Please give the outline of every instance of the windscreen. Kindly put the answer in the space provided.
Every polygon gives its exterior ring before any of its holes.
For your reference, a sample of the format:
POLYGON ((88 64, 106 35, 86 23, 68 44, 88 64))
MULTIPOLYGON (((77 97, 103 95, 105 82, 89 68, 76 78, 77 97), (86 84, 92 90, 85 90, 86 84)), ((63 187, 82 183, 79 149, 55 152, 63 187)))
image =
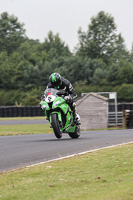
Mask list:
POLYGON ((47 89, 46 89, 44 93, 46 97, 49 95, 51 95, 58 96, 56 95, 58 91, 59 93, 59 91, 53 88, 49 88, 47 89))

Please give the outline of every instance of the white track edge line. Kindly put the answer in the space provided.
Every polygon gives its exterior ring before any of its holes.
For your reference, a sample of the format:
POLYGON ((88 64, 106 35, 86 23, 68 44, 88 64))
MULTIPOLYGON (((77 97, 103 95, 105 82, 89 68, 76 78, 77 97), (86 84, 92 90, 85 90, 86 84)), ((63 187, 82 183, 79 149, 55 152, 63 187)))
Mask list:
POLYGON ((77 153, 66 156, 65 156, 58 158, 52 159, 47 161, 41 162, 34 164, 26 166, 24 167, 27 168, 34 167, 35 166, 44 164, 49 163, 55 161, 63 160, 64 159, 71 158, 75 156, 82 155, 84 154, 93 152, 101 150, 115 147, 124 145, 133 143, 133 141, 130 142, 124 143, 123 143, 109 146, 100 148, 87 151, 81 152, 82 153, 77 153))

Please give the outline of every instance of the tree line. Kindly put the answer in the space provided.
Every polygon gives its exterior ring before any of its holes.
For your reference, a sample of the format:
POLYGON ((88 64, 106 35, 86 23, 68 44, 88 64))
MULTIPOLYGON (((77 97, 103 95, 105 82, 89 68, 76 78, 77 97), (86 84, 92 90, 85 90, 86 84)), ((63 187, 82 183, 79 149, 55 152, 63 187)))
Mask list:
POLYGON ((51 30, 42 43, 37 40, 29 39, 26 35, 26 31, 24 28, 24 24, 19 22, 17 16, 9 15, 6 11, 0 15, 0 105, 38 105, 40 101, 40 98, 44 90, 48 83, 49 77, 51 73, 56 72, 60 73, 64 77, 69 79, 78 95, 79 97, 82 92, 109 92, 114 91, 118 93, 118 101, 132 102, 133 96, 133 48, 129 51, 126 47, 124 39, 121 34, 117 32, 117 28, 113 18, 110 14, 100 11, 97 15, 91 18, 91 21, 86 32, 79 28, 78 33, 78 38, 79 42, 72 53, 68 46, 60 38, 59 34, 54 34, 51 30))

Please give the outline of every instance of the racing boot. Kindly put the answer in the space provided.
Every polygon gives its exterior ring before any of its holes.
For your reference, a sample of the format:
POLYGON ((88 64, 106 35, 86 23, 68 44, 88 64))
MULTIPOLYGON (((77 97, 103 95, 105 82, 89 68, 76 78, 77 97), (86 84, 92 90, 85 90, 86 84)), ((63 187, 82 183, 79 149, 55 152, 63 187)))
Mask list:
POLYGON ((74 122, 78 125, 80 125, 80 121, 79 123, 80 120, 80 117, 78 113, 77 113, 75 109, 73 110, 73 114, 74 122))

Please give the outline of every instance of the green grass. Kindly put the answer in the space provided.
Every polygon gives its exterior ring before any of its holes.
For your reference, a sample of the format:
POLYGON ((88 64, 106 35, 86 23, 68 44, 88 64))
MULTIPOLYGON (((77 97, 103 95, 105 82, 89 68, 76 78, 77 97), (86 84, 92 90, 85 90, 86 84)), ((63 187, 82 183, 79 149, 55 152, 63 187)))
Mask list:
MULTIPOLYGON (((17 135, 32 134, 49 133, 53 133, 53 129, 51 129, 49 124, 43 124, 45 125, 40 124, 36 124, 34 125, 0 125, 0 136, 17 135)), ((13 118, 13 117, 11 118, 0 118, 1 121, 5 120, 9 121, 10 120, 33 120, 42 119, 42 120, 46 118, 44 117, 19 117, 13 118)), ((112 127, 114 128, 108 128, 108 131, 109 130, 120 129, 122 128, 116 127, 112 127)), ((102 130, 107 130, 107 129, 92 129, 90 130, 87 131, 102 130)))
POLYGON ((34 134, 47 133, 53 133, 53 129, 51 129, 49 124, 35 124, 31 125, 0 125, 0 136, 16 135, 34 134))
MULTIPOLYGON (((0 136, 17 135, 33 134, 48 133, 53 133, 53 129, 51 129, 49 124, 34 124, 30 125, 0 125, 0 136)), ((46 118, 44 117, 17 117, 15 118, 0 118, 1 121, 10 120, 35 120, 42 119, 42 120, 46 118)))
POLYGON ((0 175, 0 199, 5 200, 46 200, 109 200, 133 200, 133 144, 129 144, 104 150, 101 150, 90 153, 84 154, 84 155, 49 163, 28 168, 25 168, 11 172, 8 172, 0 175))
MULTIPOLYGON (((0 125, 0 136, 16 135, 20 135, 33 134, 50 133, 53 133, 53 129, 51 127, 50 129, 50 124, 34 124, 30 125, 0 125)), ((95 129, 91 130, 87 130, 89 131, 102 130, 106 130, 108 129, 95 129)), ((108 130, 114 130, 119 128, 109 128, 108 130)))

